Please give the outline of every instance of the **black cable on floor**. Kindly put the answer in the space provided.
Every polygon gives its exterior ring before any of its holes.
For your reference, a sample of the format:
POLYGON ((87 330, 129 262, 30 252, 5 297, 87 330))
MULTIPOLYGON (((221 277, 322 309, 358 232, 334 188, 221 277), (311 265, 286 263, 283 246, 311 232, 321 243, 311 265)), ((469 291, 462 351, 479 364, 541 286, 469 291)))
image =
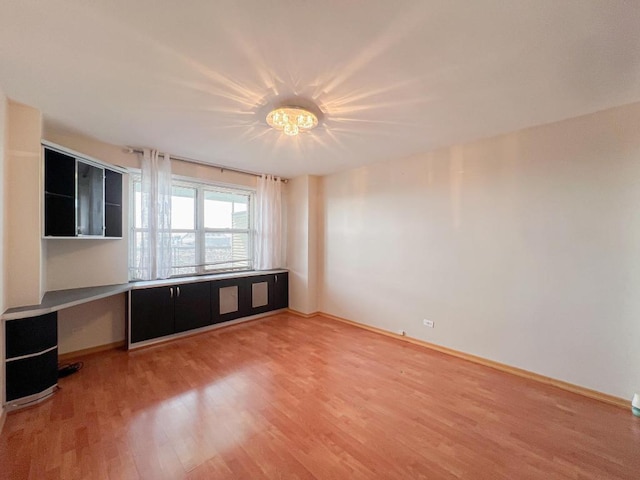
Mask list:
POLYGON ((62 378, 70 375, 80 370, 84 366, 83 362, 77 362, 75 363, 59 365, 58 368, 58 378, 62 378))

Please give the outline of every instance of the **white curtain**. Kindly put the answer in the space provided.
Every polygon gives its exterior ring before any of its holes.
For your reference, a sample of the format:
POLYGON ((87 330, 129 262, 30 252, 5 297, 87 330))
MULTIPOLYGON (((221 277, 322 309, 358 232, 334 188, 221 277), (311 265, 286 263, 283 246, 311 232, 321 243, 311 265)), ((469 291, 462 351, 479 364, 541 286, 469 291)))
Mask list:
POLYGON ((282 267, 281 248, 282 250, 281 213, 281 178, 275 178, 271 175, 263 175, 258 179, 256 196, 255 223, 256 235, 254 245, 254 269, 259 270, 264 270, 282 267))
POLYGON ((135 240, 138 245, 140 253, 139 261, 137 266, 142 280, 147 280, 168 278, 171 274, 171 172, 170 155, 162 154, 155 150, 144 149, 142 156, 141 205, 141 227, 147 231, 142 233, 140 238, 135 240))

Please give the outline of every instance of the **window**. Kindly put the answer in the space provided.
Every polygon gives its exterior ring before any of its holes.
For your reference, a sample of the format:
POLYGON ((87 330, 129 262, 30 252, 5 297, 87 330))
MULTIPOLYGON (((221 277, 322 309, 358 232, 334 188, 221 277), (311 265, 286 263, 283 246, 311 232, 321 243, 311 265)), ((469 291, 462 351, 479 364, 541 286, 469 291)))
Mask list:
MULTIPOLYGON (((191 275, 236 270, 248 270, 252 268, 252 208, 253 192, 249 191, 183 180, 174 178, 172 185, 171 220, 172 276, 191 275)), ((138 269, 142 239, 149 233, 142 228, 141 181, 140 175, 132 174, 132 209, 131 214, 132 234, 130 264, 130 280, 142 278, 138 269)))

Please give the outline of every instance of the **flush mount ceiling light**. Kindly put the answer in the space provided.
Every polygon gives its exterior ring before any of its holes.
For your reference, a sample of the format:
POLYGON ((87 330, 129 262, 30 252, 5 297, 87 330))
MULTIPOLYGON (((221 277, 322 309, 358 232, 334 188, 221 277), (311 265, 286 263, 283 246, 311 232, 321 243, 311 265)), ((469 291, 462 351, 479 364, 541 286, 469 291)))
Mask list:
POLYGON ((266 118, 267 123, 275 129, 283 131, 286 135, 291 136, 297 135, 301 132, 307 131, 312 129, 318 125, 318 119, 316 115, 310 111, 300 107, 281 107, 271 111, 266 118))

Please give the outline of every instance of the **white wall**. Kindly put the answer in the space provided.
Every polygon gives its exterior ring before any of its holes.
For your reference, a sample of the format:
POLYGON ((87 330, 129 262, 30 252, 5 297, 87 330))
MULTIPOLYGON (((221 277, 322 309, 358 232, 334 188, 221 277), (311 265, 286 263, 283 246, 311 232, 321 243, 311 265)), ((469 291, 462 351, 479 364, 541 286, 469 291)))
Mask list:
POLYGON ((289 271, 289 307, 293 310, 306 314, 318 312, 317 281, 317 216, 318 202, 317 195, 319 180, 316 176, 301 176, 289 180, 286 191, 286 266, 289 271))
MULTIPOLYGON (((6 234, 5 221, 6 216, 5 211, 9 202, 6 196, 5 179, 5 169, 7 144, 7 117, 8 101, 1 89, 0 91, 0 198, 2 202, 0 209, 0 314, 4 312, 6 303, 5 294, 6 273, 5 266, 5 238, 6 234)), ((4 340, 0 344, 1 349, 4 344, 4 340)))
MULTIPOLYGON (((7 99, 2 90, 0 90, 0 198, 1 202, 0 209, 0 315, 6 310, 6 293, 7 273, 5 267, 6 244, 5 211, 7 204, 5 181, 5 174, 7 129, 7 99)), ((0 432, 2 428, 2 416, 4 412, 5 372, 5 343, 4 326, 0 321, 0 393, 0 413, 0 432)))
POLYGON ((321 280, 321 311, 395 332, 405 330, 409 336, 625 398, 640 390, 640 295, 636 294, 640 279, 640 103, 392 162, 378 164, 323 178, 323 260, 321 280), (434 330, 422 326, 423 317, 435 321, 434 330))
POLYGON ((319 290, 318 279, 319 271, 318 267, 320 251, 320 231, 319 227, 320 201, 319 197, 320 177, 314 176, 309 176, 308 185, 308 196, 309 200, 308 217, 309 232, 308 245, 308 269, 309 275, 308 286, 307 307, 304 313, 314 313, 319 311, 319 290))
POLYGON ((8 280, 5 285, 6 299, 6 308, 38 304, 44 294, 42 275, 44 271, 41 232, 42 219, 41 146, 42 117, 38 110, 9 100, 8 111, 7 146, 5 168, 6 203, 5 208, 6 247, 8 252, 5 259, 8 280))
POLYGON ((93 347, 111 344, 125 340, 125 294, 120 294, 58 311, 58 346, 60 354, 77 351, 93 347))
MULTIPOLYGON (((123 239, 50 239, 44 240, 46 247, 45 257, 46 263, 46 291, 124 283, 128 281, 128 230, 125 224, 123 231, 123 239)), ((136 156, 125 153, 123 149, 85 136, 57 130, 45 125, 43 134, 45 139, 97 159, 105 163, 125 167, 137 167, 136 156)), ((123 175, 123 214, 126 220, 128 213, 128 175, 123 175)))

